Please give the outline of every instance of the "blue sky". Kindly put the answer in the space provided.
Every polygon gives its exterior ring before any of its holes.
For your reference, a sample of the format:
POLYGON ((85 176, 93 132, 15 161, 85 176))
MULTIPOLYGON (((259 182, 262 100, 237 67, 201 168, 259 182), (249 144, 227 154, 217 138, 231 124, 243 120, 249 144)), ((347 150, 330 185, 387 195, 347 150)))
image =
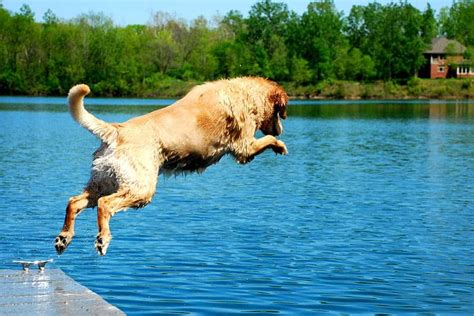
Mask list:
MULTIPOLYGON (((111 17, 115 23, 120 25, 133 24, 145 24, 149 22, 153 12, 161 11, 170 13, 179 18, 183 18, 190 21, 201 15, 210 18, 218 14, 223 15, 232 9, 237 10, 246 15, 252 6, 258 0, 240 0, 236 1, 218 0, 2 0, 0 1, 6 9, 17 13, 22 4, 28 4, 32 9, 35 14, 37 20, 41 21, 44 13, 49 8, 59 17, 65 19, 73 18, 82 13, 95 12, 102 12, 111 17)), ((429 2, 438 13, 440 8, 451 4, 451 2, 446 0, 432 0, 430 1, 408 1, 413 5, 419 9, 424 10, 429 2)), ((336 7, 339 11, 343 11, 348 14, 352 5, 358 4, 365 5, 374 1, 355 0, 351 1, 345 0, 335 0, 336 7)), ((288 4, 289 9, 301 14, 306 10, 307 4, 311 1, 295 0, 283 1, 288 4)), ((388 3, 393 1, 380 0, 379 3, 388 3)), ((274 0, 279 3, 282 0, 274 0)))

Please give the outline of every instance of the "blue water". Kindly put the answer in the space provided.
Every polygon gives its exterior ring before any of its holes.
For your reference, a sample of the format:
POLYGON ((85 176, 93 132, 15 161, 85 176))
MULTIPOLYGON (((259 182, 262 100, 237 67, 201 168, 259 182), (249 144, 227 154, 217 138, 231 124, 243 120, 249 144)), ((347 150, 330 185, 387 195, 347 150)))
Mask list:
MULTIPOLYGON (((0 103, 0 268, 18 268, 11 260, 54 257, 53 267, 60 268, 76 280, 129 314, 253 314, 394 313, 474 314, 474 102, 415 102, 376 103, 317 103, 293 102, 282 139, 287 145, 290 155, 283 157, 266 152, 247 165, 238 165, 228 157, 202 174, 166 178, 160 177, 156 197, 146 208, 119 213, 111 221, 113 239, 106 257, 99 257, 92 248, 96 230, 96 210, 85 210, 77 220, 75 240, 61 257, 55 255, 53 241, 62 225, 68 197, 79 193, 88 179, 92 153, 99 142, 73 121, 59 99, 33 99, 3 98, 0 103)), ((90 108, 106 121, 121 121, 146 112, 168 101, 110 100, 90 102, 90 108)))

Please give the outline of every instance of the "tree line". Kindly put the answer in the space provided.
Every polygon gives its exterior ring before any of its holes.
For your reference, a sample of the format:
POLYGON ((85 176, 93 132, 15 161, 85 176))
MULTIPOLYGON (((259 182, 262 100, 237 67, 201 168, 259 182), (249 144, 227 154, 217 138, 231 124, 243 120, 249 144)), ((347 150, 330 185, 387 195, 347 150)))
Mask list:
POLYGON ((286 3, 263 0, 254 4, 246 16, 236 10, 210 21, 201 16, 189 22, 163 12, 156 12, 149 24, 118 26, 108 17, 101 14, 83 14, 72 20, 62 20, 49 9, 44 15, 41 22, 36 22, 34 13, 28 5, 23 5, 18 12, 9 12, 0 4, 0 94, 47 95, 64 95, 72 85, 81 82, 90 84, 95 94, 103 96, 149 96, 160 95, 160 91, 183 82, 198 82, 227 77, 254 75, 303 86, 327 80, 372 81, 406 81, 417 75, 424 63, 423 51, 428 48, 432 38, 440 35, 457 40, 467 47, 466 58, 473 56, 474 38, 474 2, 470 0, 457 0, 437 13, 428 5, 423 12, 405 1, 382 4, 354 5, 347 15, 337 9, 332 0, 325 0, 309 3, 305 12, 298 14, 290 10, 286 3))

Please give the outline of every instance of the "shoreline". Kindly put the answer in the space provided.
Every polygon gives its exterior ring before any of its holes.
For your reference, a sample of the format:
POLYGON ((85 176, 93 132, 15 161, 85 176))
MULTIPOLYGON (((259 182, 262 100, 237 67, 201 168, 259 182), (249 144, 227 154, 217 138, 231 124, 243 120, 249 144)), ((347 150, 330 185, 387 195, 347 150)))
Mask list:
MULTIPOLYGON (((426 79, 412 78, 408 82, 401 84, 389 81, 364 82, 327 80, 311 85, 307 85, 290 82, 283 82, 279 83, 286 91, 291 100, 413 100, 427 100, 431 99, 444 100, 465 100, 474 98, 474 79, 426 79)), ((137 94, 105 93, 94 92, 96 84, 90 84, 92 92, 89 97, 98 98, 111 98, 174 99, 181 98, 193 87, 201 82, 176 80, 175 84, 171 84, 166 87, 145 87, 142 93, 137 94)), ((49 97, 67 97, 67 90, 59 93, 41 93, 35 92, 28 94, 6 94, 0 93, 0 96, 49 97)))
POLYGON ((359 82, 349 81, 323 81, 315 85, 303 86, 298 86, 292 83, 287 84, 283 84, 288 94, 295 98, 339 100, 376 100, 378 99, 391 100, 395 99, 400 100, 417 100, 430 99, 461 100, 474 98, 474 80, 470 79, 427 79, 413 78, 404 83, 398 83, 391 81, 359 82))

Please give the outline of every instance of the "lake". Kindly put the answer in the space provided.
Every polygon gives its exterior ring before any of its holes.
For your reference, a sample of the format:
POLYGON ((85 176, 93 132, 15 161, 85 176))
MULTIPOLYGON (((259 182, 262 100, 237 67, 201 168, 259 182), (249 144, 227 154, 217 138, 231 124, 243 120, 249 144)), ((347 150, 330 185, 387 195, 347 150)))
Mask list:
MULTIPOLYGON (((62 226, 65 206, 70 196, 78 194, 88 180, 92 154, 99 142, 74 122, 67 111, 66 98, 26 98, 0 97, 0 262, 2 268, 18 268, 11 260, 35 258, 52 258, 56 261, 49 267, 60 268, 76 280, 129 314, 272 314, 411 313, 474 314, 474 102, 414 101, 381 102, 291 101, 282 139, 287 145, 290 155, 282 157, 266 152, 247 165, 238 165, 228 157, 201 175, 160 177, 157 192, 152 203, 143 209, 118 213, 111 221, 113 239, 106 257, 96 255, 93 245, 96 233, 96 210, 85 210, 77 220, 75 240, 60 258, 55 254, 53 241, 62 226)), ((87 99, 88 109, 106 121, 122 121, 168 104, 173 100, 87 99)))

